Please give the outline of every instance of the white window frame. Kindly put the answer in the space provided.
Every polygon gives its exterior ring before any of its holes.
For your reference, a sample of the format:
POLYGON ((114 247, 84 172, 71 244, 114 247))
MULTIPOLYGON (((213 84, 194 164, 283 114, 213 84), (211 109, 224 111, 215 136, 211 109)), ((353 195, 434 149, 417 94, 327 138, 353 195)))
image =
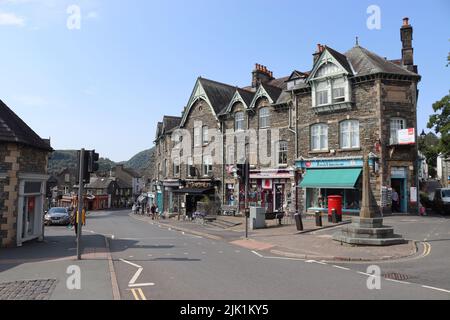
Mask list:
POLYGON ((194 127, 194 147, 201 147, 202 145, 202 139, 201 134, 202 130, 201 127, 194 127))
POLYGON ((340 123, 340 143, 341 149, 355 149, 360 148, 360 128, 358 120, 345 120, 340 123))
POLYGON ((278 154, 277 159, 278 165, 287 165, 288 163, 288 142, 283 140, 278 142, 278 154), (281 160, 282 158, 283 156, 283 160, 281 160))
POLYGON ((270 111, 269 107, 264 107, 259 110, 259 127, 262 128, 269 128, 270 126, 270 111))
POLYGON ((310 136, 311 141, 310 144, 311 151, 328 151, 329 146, 328 145, 328 125, 323 123, 312 125, 310 131, 311 131, 310 136), (315 141, 316 139, 318 143, 316 145, 315 141), (317 129, 317 132, 314 131, 317 129))
POLYGON ((235 113, 235 131, 241 131, 245 130, 245 116, 244 112, 240 111, 235 113))
POLYGON ((213 170, 212 163, 212 157, 209 155, 204 155, 203 158, 203 165, 202 163, 203 174, 204 176, 208 176, 210 172, 214 171, 213 170))
POLYGON ((398 131, 401 130, 406 129, 406 119, 399 117, 394 117, 390 119, 390 145, 397 145, 398 143, 398 131))
POLYGON ((209 143, 209 130, 208 126, 203 126, 202 129, 202 141, 203 145, 205 145, 209 143))

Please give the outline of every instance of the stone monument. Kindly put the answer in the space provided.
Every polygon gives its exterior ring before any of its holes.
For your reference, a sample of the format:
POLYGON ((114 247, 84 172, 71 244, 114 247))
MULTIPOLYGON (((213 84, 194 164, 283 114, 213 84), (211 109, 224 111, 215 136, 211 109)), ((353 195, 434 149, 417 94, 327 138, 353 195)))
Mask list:
POLYGON ((333 240, 351 245, 370 246, 384 246, 408 243, 402 236, 394 234, 394 230, 393 227, 384 226, 382 217, 378 206, 372 192, 370 185, 370 175, 369 158, 366 154, 364 157, 363 174, 363 188, 362 205, 359 218, 353 218, 351 225, 345 227, 338 233, 333 236, 333 240))

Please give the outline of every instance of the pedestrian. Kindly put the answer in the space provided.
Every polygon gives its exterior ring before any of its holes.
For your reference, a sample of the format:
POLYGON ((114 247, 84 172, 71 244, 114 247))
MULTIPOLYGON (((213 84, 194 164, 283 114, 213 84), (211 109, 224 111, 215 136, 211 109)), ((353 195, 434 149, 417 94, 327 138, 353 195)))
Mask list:
POLYGON ((136 204, 133 204, 132 209, 133 214, 136 214, 136 204))
POLYGON ((399 212, 399 195, 395 189, 393 189, 392 192, 392 211, 395 212, 399 212))
POLYGON ((156 216, 156 212, 157 208, 155 204, 153 202, 151 209, 150 208, 151 212, 152 220, 155 220, 156 216))

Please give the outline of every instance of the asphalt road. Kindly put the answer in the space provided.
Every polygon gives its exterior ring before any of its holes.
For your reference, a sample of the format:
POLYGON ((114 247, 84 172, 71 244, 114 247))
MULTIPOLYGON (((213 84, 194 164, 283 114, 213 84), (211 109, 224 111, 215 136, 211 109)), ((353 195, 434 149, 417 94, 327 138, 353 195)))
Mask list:
MULTIPOLYGON (((422 286, 420 281, 404 283, 381 279, 381 289, 368 290, 367 281, 374 283, 367 273, 367 267, 361 264, 347 265, 292 259, 272 256, 267 257, 260 253, 236 246, 223 241, 216 241, 180 232, 137 220, 126 211, 95 213, 89 217, 85 232, 103 234, 111 238, 110 246, 122 299, 139 300, 182 300, 186 299, 213 300, 240 300, 245 299, 264 300, 311 299, 450 299, 450 293, 422 286)), ((399 269, 409 274, 415 274, 404 268, 411 265, 419 265, 411 268, 421 269, 430 283, 442 289, 440 279, 446 278, 448 283, 448 266, 444 273, 437 265, 440 261, 448 264, 448 252, 439 245, 435 247, 430 256, 420 261, 407 261, 397 264, 386 264, 383 268, 399 269)), ((445 227, 441 220, 436 220, 436 234, 445 227)), ((405 223, 405 228, 414 229, 417 225, 411 221, 409 226, 405 223)), ((444 288, 450 289, 445 282, 444 288)), ((447 243, 442 241, 442 247, 447 243)))

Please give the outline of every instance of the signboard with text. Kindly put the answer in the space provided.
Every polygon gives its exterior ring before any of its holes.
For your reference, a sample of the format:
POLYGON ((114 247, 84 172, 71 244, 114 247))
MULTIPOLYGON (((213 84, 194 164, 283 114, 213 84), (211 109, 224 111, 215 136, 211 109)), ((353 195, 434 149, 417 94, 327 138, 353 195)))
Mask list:
POLYGON ((413 128, 408 128, 410 129, 399 130, 398 133, 398 143, 401 145, 408 145, 415 144, 415 129, 413 128))

